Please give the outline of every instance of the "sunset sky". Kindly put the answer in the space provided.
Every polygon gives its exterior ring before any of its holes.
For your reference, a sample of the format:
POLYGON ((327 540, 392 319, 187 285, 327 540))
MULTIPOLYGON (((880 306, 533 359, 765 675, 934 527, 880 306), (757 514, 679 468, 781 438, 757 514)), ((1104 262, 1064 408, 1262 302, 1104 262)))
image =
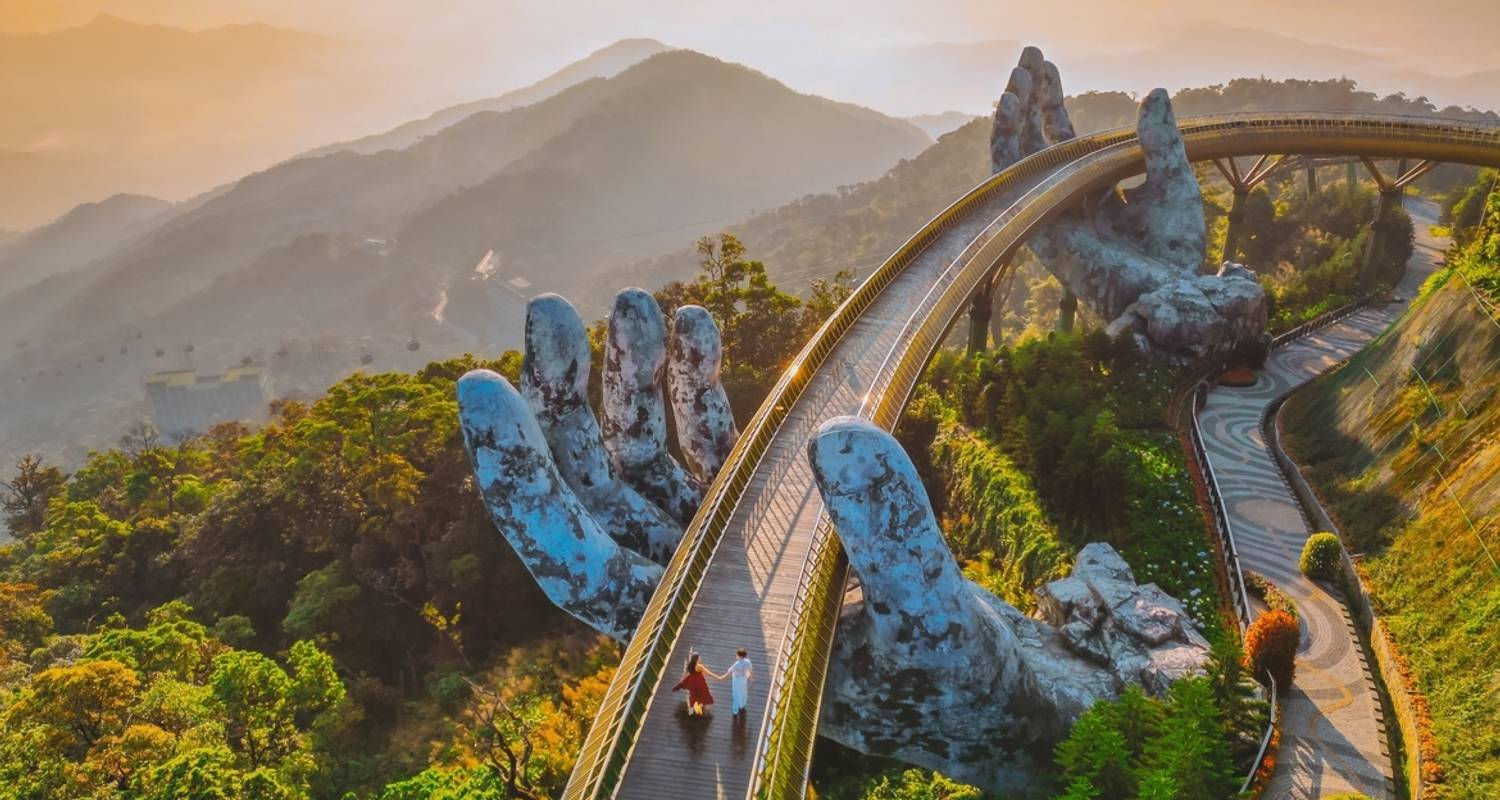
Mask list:
POLYGON ((1500 4, 1491 0, 1430 0, 1424 3, 1353 0, 1156 0, 1054 3, 957 0, 898 2, 777 0, 547 0, 0 0, 0 123, 0 182, 48 186, 57 197, 0 197, 0 229, 37 225, 83 199, 129 190, 177 200, 318 146, 388 129, 454 104, 494 96, 529 84, 624 37, 647 37, 749 66, 800 90, 902 116, 954 111, 986 115, 1022 45, 1037 44, 1060 66, 1066 91, 1178 89, 1249 77, 1325 79, 1344 76, 1381 95, 1401 90, 1446 105, 1500 108, 1500 53, 1489 40, 1500 25, 1500 4))
MULTIPOLYGON (((624 36, 648 36, 748 63, 792 82, 841 54, 874 46, 1001 39, 1040 42, 1061 58, 1102 48, 1125 51, 1156 41, 1170 26, 1208 21, 1389 55, 1393 66, 1451 76, 1500 66, 1500 54, 1490 38, 1500 23, 1500 4, 1487 0, 1430 0, 1421 3, 1360 0, 1138 0, 1126 3, 1079 0, 1065 4, 987 0, 928 0, 902 3, 855 0, 695 0, 550 0, 544 3, 507 0, 185 0, 0 0, 0 31, 33 32, 83 23, 99 13, 190 28, 255 21, 384 44, 394 57, 443 61, 453 70, 534 77, 624 36)), ((1184 81, 1192 82, 1196 64, 1184 64, 1184 81)))

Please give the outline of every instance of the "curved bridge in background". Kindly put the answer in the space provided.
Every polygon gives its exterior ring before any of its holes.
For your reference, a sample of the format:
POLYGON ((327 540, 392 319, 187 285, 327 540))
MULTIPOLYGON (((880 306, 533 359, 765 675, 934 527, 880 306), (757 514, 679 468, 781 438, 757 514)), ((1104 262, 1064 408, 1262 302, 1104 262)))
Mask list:
MULTIPOLYGON (((1078 138, 1036 153, 974 187, 910 238, 827 320, 788 368, 747 427, 687 531, 622 658, 579 755, 565 798, 657 798, 669 790, 674 796, 728 798, 801 796, 812 754, 825 672, 848 570, 836 536, 824 516, 804 449, 819 424, 835 415, 860 414, 889 430, 895 426, 924 368, 980 286, 1007 268, 1013 254, 1037 228, 1087 195, 1144 172, 1144 157, 1133 130, 1121 129, 1078 138), (690 650, 720 670, 744 646, 757 667, 745 720, 720 719, 704 727, 678 718, 681 703, 671 690, 690 650)), ((1178 124, 1192 161, 1270 154, 1404 158, 1500 167, 1500 127, 1430 118, 1316 113, 1267 113, 1184 118, 1178 124)))

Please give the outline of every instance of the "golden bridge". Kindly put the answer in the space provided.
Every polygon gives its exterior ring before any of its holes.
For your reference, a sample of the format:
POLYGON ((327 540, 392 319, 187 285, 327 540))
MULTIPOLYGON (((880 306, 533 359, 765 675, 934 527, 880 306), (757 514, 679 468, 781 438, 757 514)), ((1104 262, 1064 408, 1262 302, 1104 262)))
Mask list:
MULTIPOLYGON (((1078 138, 1038 152, 974 187, 914 234, 826 321, 788 368, 745 430, 676 551, 605 695, 566 789, 566 798, 778 798, 802 796, 811 759, 828 656, 849 572, 836 536, 827 522, 805 456, 805 446, 820 423, 834 415, 861 414, 887 429, 894 428, 927 362, 973 298, 986 296, 1031 233, 1087 195, 1144 172, 1144 157, 1134 131, 1122 129, 1078 138), (690 650, 721 670, 737 647, 746 647, 757 667, 746 722, 717 721, 706 735, 676 718, 682 702, 670 691, 690 650)), ((1432 118, 1318 113, 1259 113, 1185 118, 1178 122, 1191 161, 1216 161, 1237 194, 1265 176, 1277 156, 1345 156, 1363 159, 1388 197, 1440 161, 1500 167, 1500 126, 1432 118), (1377 171, 1374 159, 1411 159, 1417 165, 1389 178, 1377 171), (1232 159, 1247 156, 1261 159, 1244 173, 1232 159)))

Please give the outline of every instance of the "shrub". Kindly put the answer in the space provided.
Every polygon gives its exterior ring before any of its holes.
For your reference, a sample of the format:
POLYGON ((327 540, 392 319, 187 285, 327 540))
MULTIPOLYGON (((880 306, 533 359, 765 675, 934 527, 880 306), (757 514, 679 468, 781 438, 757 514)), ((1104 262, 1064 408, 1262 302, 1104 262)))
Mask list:
POLYGON ((1300 639, 1298 621, 1285 611, 1271 610, 1258 617, 1246 633, 1246 666, 1258 677, 1265 675, 1273 677, 1279 690, 1284 690, 1291 685, 1294 677, 1295 657, 1300 639))
POLYGON ((1320 532, 1309 537, 1304 546, 1299 562, 1299 568, 1306 575, 1314 579, 1335 580, 1340 573, 1342 545, 1337 535, 1327 532, 1320 532))

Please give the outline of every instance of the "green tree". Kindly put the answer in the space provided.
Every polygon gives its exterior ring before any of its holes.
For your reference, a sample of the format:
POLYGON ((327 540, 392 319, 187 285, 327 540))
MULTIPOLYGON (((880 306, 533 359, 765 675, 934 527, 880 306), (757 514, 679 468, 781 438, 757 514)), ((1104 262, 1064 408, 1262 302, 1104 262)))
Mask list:
POLYGON ((235 753, 244 757, 253 768, 272 764, 296 750, 301 745, 290 698, 292 682, 283 669, 269 658, 252 651, 231 651, 215 658, 209 684, 218 708, 224 713, 225 738, 235 753))
POLYGON ((1148 747, 1142 781, 1143 791, 1148 782, 1147 776, 1165 776, 1174 787, 1176 800, 1221 800, 1234 794, 1233 766, 1219 711, 1215 705, 1212 686, 1205 678, 1179 680, 1169 691, 1168 709, 1162 734, 1148 747))
POLYGON ((15 475, 8 481, 0 481, 0 510, 6 527, 15 538, 24 540, 45 527, 47 510, 51 500, 61 492, 66 482, 66 475, 56 467, 44 465, 39 456, 29 454, 24 456, 17 462, 15 475))
POLYGON ((1100 704, 1086 712, 1076 721, 1067 738, 1058 745, 1055 760, 1061 771, 1060 778, 1072 794, 1081 785, 1086 785, 1091 793, 1086 797, 1117 798, 1129 797, 1135 793, 1136 783, 1131 764, 1131 755, 1124 736, 1117 726, 1118 722, 1108 705, 1100 704))
POLYGON ((95 743, 105 736, 123 729, 140 688, 139 678, 133 670, 117 661, 101 660, 50 668, 39 673, 21 691, 2 717, 6 730, 23 736, 38 748, 36 755, 45 758, 59 758, 81 762, 95 743))
POLYGON ((983 795, 977 788, 954 781, 939 773, 916 769, 907 769, 896 775, 883 776, 865 790, 862 800, 979 800, 983 795))

